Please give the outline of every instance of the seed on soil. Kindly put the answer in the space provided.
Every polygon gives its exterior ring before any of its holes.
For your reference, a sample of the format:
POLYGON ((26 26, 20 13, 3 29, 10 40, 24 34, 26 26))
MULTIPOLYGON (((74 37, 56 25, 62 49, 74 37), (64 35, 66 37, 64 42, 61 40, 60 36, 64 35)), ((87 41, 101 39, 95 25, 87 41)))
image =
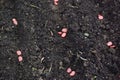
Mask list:
POLYGON ((66 33, 62 33, 61 36, 62 38, 66 37, 66 33))
POLYGON ((22 54, 20 50, 19 50, 16 52, 18 56, 22 54))
POLYGON ((67 73, 69 73, 73 70, 70 68, 69 68, 67 69, 67 73))
POLYGON ((54 5, 58 5, 58 0, 54 0, 54 5))
POLYGON ((61 33, 63 32, 58 32, 59 35, 63 34, 61 33))
POLYGON ((67 33, 67 28, 63 28, 62 31, 62 32, 67 33))
POLYGON ((76 73, 77 72, 73 71, 69 74, 71 77, 75 75, 76 73))
POLYGON ((107 41, 107 46, 112 46, 113 44, 110 40, 108 43, 107 41))
POLYGON ((103 18, 103 16, 99 14, 98 17, 99 20, 102 20, 103 18))
POLYGON ((58 32, 59 36, 60 34, 63 39, 66 35, 68 30, 67 28, 66 28, 64 28, 60 31, 62 32, 58 32))
POLYGON ((19 56, 18 59, 19 62, 23 61, 23 57, 21 56, 19 56))
POLYGON ((18 23, 16 19, 14 17, 12 20, 14 25, 18 25, 18 23))
POLYGON ((110 48, 115 48, 115 45, 111 45, 110 48))

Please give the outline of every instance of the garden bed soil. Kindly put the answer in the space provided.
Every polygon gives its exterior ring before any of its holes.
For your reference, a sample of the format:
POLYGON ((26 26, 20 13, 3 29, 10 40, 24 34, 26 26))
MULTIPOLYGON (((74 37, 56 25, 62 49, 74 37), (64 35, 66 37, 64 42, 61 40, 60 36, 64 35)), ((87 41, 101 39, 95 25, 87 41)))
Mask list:
POLYGON ((0 80, 120 80, 120 0, 59 0, 57 5, 55 5, 53 0, 0 0, 0 80), (62 37, 58 33, 64 28, 68 29, 66 36, 62 37), (75 72, 75 74, 71 74, 66 71, 68 68, 75 72), (17 55, 15 51, 21 51, 21 56, 17 55), (12 21, 14 18, 17 22, 17 24, 12 21), (18 60, 19 57, 22 57, 22 59, 18 60), (108 44, 109 41, 112 44, 108 44))

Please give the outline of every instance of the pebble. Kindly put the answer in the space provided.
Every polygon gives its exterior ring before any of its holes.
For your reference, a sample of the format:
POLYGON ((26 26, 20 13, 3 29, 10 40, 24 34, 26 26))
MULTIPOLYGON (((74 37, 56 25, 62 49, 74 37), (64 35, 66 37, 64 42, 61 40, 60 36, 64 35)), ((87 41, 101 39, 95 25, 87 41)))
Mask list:
POLYGON ((90 35, 88 33, 84 33, 84 35, 88 37, 90 35))

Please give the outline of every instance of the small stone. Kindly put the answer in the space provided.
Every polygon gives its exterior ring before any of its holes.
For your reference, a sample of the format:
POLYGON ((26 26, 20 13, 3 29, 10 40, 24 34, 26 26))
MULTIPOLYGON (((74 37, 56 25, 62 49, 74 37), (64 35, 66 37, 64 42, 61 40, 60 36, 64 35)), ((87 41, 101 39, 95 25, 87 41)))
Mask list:
POLYGON ((89 35, 88 33, 84 33, 84 34, 87 38, 89 35))

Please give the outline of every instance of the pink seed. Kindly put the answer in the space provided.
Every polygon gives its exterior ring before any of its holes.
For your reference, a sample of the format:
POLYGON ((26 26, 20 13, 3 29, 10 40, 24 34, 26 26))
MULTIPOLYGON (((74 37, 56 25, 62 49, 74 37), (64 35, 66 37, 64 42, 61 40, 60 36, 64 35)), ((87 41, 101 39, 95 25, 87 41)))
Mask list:
POLYGON ((108 43, 107 41, 107 46, 112 46, 113 43, 110 41, 108 43))
POLYGON ((63 28, 62 31, 62 32, 67 33, 67 28, 63 28))
POLYGON ((115 48, 115 45, 111 45, 110 48, 115 48))
POLYGON ((58 32, 59 35, 63 34, 61 33, 63 32, 58 32))
POLYGON ((19 62, 23 61, 23 57, 21 56, 19 56, 18 59, 19 62))
POLYGON ((68 68, 67 71, 67 73, 70 73, 72 71, 71 68, 68 68))
POLYGON ((19 50, 16 52, 18 56, 22 54, 20 50, 19 50))
POLYGON ((62 38, 66 37, 66 33, 62 33, 61 36, 62 38))
POLYGON ((18 25, 18 23, 16 19, 14 17, 12 20, 14 25, 18 25))
POLYGON ((54 4, 57 5, 58 5, 58 0, 54 0, 54 4))
POLYGON ((103 18, 103 16, 99 14, 98 17, 98 19, 102 20, 103 18))
POLYGON ((75 75, 76 73, 77 72, 73 71, 69 74, 71 77, 75 75))

